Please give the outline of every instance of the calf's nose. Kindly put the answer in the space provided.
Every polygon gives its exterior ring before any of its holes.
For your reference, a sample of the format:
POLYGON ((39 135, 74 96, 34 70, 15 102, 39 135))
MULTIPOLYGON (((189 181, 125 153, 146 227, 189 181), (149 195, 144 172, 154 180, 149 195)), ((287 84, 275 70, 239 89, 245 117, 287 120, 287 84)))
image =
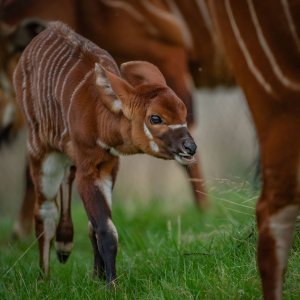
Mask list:
POLYGON ((183 148, 186 153, 190 155, 194 155, 196 151, 197 147, 193 140, 191 139, 187 139, 185 140, 184 140, 183 144, 183 148))

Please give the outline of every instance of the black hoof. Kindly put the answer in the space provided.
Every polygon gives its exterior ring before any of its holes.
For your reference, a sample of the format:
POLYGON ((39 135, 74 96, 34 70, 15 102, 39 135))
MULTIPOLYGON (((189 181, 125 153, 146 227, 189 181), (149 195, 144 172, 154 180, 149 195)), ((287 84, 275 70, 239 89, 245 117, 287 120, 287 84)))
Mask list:
POLYGON ((55 252, 57 253, 57 257, 59 261, 59 262, 65 264, 67 261, 70 255, 70 252, 66 252, 59 251, 55 252))

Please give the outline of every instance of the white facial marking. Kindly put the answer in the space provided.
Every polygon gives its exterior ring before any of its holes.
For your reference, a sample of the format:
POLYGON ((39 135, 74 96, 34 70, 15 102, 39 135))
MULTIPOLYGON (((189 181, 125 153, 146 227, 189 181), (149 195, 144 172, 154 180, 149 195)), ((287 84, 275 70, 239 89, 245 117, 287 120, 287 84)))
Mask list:
POLYGON ((61 153, 55 152, 48 155, 44 161, 42 167, 41 188, 43 193, 46 198, 50 200, 54 199, 64 178, 65 170, 70 164, 69 159, 61 153))
POLYGON ((157 152, 155 153, 159 152, 159 148, 157 144, 153 141, 150 141, 150 146, 153 152, 157 152))
POLYGON ((263 76, 262 74, 255 64, 247 47, 242 37, 235 19, 230 2, 230 0, 225 0, 225 3, 226 11, 228 15, 230 23, 231 26, 237 42, 245 58, 248 67, 251 72, 267 93, 272 95, 273 97, 275 94, 271 86, 266 80, 263 76))
POLYGON ((280 67, 265 37, 261 26, 257 16, 253 2, 253 0, 247 0, 248 5, 253 23, 255 26, 256 33, 260 43, 261 47, 269 61, 273 71, 276 76, 281 83, 285 86, 291 89, 296 90, 300 90, 300 85, 286 77, 280 67))
POLYGON ((109 232, 111 232, 113 234, 117 241, 118 241, 118 233, 115 226, 112 221, 111 219, 107 219, 107 225, 109 232))
POLYGON ((183 128, 187 128, 187 124, 186 123, 184 124, 180 124, 168 125, 169 128, 175 130, 176 129, 183 128))
POLYGON ((103 194, 103 196, 104 196, 109 208, 111 208, 112 204, 112 184, 113 186, 112 178, 109 174, 108 176, 102 178, 95 181, 95 184, 100 190, 103 194))
POLYGON ((295 221, 298 215, 299 211, 299 205, 291 205, 284 208, 270 218, 269 224, 270 228, 270 232, 272 236, 275 240, 276 246, 276 254, 278 261, 279 266, 278 267, 280 273, 278 275, 277 289, 276 294, 281 296, 282 286, 282 274, 287 264, 289 250, 291 245, 292 237, 294 229, 295 221))
POLYGON ((12 103, 8 103, 5 108, 4 111, 2 121, 2 126, 4 127, 11 124, 13 120, 15 109, 13 104, 12 103))
POLYGON ((153 138, 153 137, 149 129, 145 123, 144 124, 144 131, 145 135, 149 138, 148 139, 152 140, 153 138))
POLYGON ((153 141, 153 137, 149 129, 145 123, 144 124, 144 132, 146 136, 150 141, 149 143, 150 147, 154 153, 155 151, 157 154, 160 150, 158 144, 153 141))

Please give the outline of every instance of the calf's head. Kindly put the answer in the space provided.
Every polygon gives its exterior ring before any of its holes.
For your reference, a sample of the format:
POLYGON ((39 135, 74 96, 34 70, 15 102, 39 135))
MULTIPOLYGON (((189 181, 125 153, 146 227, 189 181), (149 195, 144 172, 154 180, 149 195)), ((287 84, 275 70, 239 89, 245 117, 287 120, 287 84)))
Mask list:
POLYGON ((185 105, 167 85, 164 77, 157 67, 150 63, 139 61, 125 63, 120 66, 122 78, 96 65, 96 72, 99 82, 105 83, 105 87, 109 94, 117 96, 111 100, 111 110, 117 113, 121 112, 131 122, 131 142, 141 151, 156 157, 167 159, 174 159, 183 164, 188 164, 194 162, 194 156, 197 147, 187 128, 186 119, 187 112, 185 105))

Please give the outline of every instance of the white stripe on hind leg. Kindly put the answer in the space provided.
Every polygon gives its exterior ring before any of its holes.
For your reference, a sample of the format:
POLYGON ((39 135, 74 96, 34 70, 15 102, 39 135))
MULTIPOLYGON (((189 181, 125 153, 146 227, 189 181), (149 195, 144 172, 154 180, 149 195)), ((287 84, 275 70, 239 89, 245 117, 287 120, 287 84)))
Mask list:
POLYGON ((278 295, 278 299, 280 299, 282 288, 282 275, 286 267, 288 258, 289 250, 291 245, 294 229, 295 222, 299 212, 299 205, 289 205, 284 208, 275 215, 271 216, 269 225, 271 234, 275 241, 276 246, 275 251, 278 262, 278 269, 277 269, 279 273, 277 277, 278 282, 276 283, 277 289, 276 294, 278 295))
POLYGON ((56 206, 54 202, 52 201, 45 201, 40 208, 39 213, 41 219, 42 219, 44 231, 43 236, 44 241, 43 250, 43 262, 45 274, 48 275, 49 269, 50 246, 51 241, 53 238, 55 234, 56 230, 56 222, 58 214, 58 211, 56 206))

